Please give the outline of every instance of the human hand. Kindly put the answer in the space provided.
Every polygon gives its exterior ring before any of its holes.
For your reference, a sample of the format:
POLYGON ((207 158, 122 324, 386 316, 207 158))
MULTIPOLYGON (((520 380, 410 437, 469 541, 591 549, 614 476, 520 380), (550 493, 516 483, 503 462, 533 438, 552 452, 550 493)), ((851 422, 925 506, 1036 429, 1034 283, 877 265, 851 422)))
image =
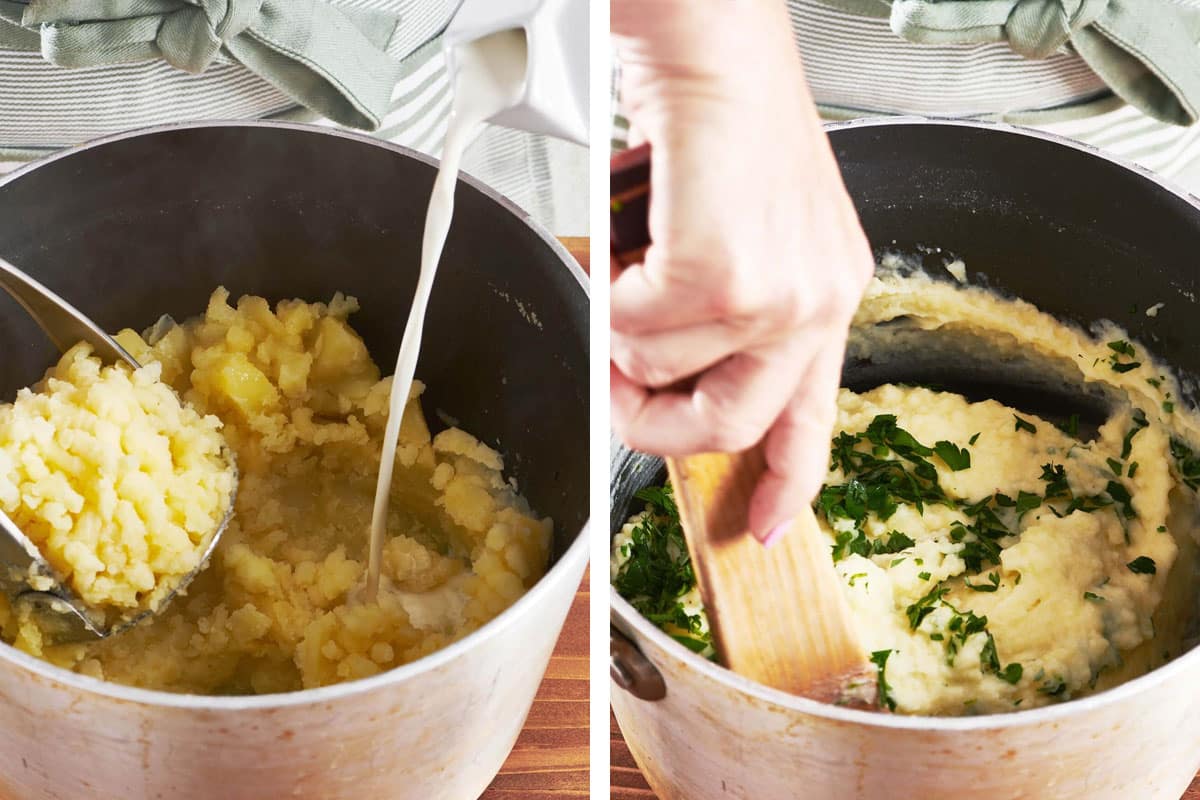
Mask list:
POLYGON ((737 452, 763 441, 767 467, 751 501, 749 523, 756 537, 769 545, 817 492, 826 471, 847 329, 875 264, 810 97, 792 40, 784 2, 773 0, 707 3, 702 10, 686 0, 612 0, 612 26, 622 71, 622 100, 632 125, 652 146, 650 238, 644 261, 614 275, 611 292, 613 426, 629 447, 666 456, 716 451, 737 452))

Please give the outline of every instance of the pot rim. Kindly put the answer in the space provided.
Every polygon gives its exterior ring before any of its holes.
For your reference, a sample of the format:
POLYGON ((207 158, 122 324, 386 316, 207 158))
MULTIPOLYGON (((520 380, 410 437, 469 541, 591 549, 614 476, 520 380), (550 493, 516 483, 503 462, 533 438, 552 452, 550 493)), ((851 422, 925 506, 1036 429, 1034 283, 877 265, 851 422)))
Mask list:
MULTIPOLYGON (((374 676, 318 688, 251 696, 198 695, 138 688, 85 676, 53 665, 0 642, 0 662, 6 662, 75 691, 143 705, 222 712, 270 709, 338 700, 401 682, 444 665, 511 627, 519 617, 526 614, 556 587, 575 573, 588 559, 591 521, 589 516, 566 551, 529 590, 500 614, 465 637, 420 659, 374 676)), ((374 138, 366 134, 302 123, 267 120, 208 120, 196 122, 172 123, 141 128, 100 137, 41 158, 0 177, 0 189, 48 163, 113 142, 172 131, 222 127, 282 129, 341 138, 384 149, 437 168, 440 160, 401 145, 374 138)), ((590 299, 590 280, 564 246, 520 207, 468 173, 460 173, 457 178, 502 207, 543 241, 575 279, 585 296, 590 299)))
MULTIPOLYGON (((827 704, 774 689, 750 680, 700 656, 677 642, 646 619, 609 584, 610 606, 619 628, 633 629, 642 640, 652 643, 663 655, 671 657, 710 680, 775 706, 832 721, 894 730, 962 732, 996 730, 1043 724, 1096 711, 1108 706, 1126 702, 1169 681, 1177 680, 1180 673, 1200 672, 1200 645, 1148 673, 1096 694, 1058 704, 1003 713, 963 717, 911 716, 886 714, 827 704)), ((910 125, 934 125, 981 129, 1038 139, 1098 157, 1134 173, 1187 202, 1200 214, 1200 199, 1149 169, 1104 152, 1094 146, 1055 134, 1002 122, 917 116, 897 116, 850 120, 823 124, 826 132, 851 129, 910 125)), ((624 691, 614 685, 613 691, 624 691)))

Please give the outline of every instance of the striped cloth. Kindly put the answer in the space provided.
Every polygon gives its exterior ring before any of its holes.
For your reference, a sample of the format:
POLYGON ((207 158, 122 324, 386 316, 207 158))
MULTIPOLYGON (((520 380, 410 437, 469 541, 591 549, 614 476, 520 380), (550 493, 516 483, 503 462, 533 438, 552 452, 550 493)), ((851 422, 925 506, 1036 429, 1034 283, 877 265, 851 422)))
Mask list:
MULTIPOLYGON (((915 44, 897 37, 886 19, 859 16, 826 6, 817 0, 788 0, 794 38, 804 61, 807 81, 825 119, 845 119, 903 114, 930 116, 985 118, 1023 124, 1083 141, 1158 172, 1200 196, 1200 125, 1184 128, 1162 123, 1122 104, 1078 55, 1066 49, 1040 61, 1022 58, 1003 43, 948 45, 915 44)), ((621 148, 628 137, 628 121, 616 114, 612 146, 621 148)), ((1182 3, 1196 3, 1200 0, 1175 0, 1182 3)))
MULTIPOLYGON (((64 69, 45 62, 38 53, 0 51, 0 174, 55 150, 115 132, 178 121, 284 119, 334 125, 305 110, 243 66, 221 57, 201 75, 187 74, 159 60, 94 68, 64 69)), ((386 52, 403 62, 403 73, 377 136, 437 156, 441 151, 449 113, 450 87, 439 37, 459 4, 459 0, 327 0, 335 7, 386 10, 401 20, 386 52)), ((556 234, 585 234, 587 217, 576 210, 563 219, 557 198, 564 194, 559 173, 578 176, 580 164, 586 164, 586 150, 575 145, 549 144, 545 137, 488 125, 465 155, 463 169, 504 194, 556 234)))

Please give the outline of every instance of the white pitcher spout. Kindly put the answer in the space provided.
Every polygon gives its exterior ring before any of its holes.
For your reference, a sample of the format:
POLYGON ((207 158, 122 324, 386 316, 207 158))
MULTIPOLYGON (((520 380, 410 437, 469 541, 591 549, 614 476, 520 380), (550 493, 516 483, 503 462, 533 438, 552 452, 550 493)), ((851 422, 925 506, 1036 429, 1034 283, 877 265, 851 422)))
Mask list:
POLYGON ((526 34, 527 64, 524 85, 515 104, 490 118, 490 122, 511 128, 550 135, 583 144, 587 144, 589 124, 588 70, 589 57, 587 0, 465 0, 445 32, 443 43, 452 85, 457 68, 456 48, 480 38, 503 30, 520 29, 526 34))

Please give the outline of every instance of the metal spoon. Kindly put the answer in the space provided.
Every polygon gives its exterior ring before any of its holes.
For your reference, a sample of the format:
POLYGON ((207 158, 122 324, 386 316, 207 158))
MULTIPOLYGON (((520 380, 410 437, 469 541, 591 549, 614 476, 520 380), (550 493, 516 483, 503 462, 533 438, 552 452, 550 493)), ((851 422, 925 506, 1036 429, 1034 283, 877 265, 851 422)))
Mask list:
MULTIPOLYGON (((101 610, 89 607, 70 590, 57 572, 42 556, 38 549, 7 515, 0 511, 0 589, 17 603, 28 603, 39 611, 43 630, 59 643, 93 640, 127 629, 146 617, 161 610, 207 563, 216 544, 232 516, 237 485, 237 472, 232 452, 226 449, 224 454, 234 472, 234 484, 221 522, 210 538, 196 570, 181 577, 155 610, 147 610, 113 621, 101 610)), ((27 311, 62 353, 82 341, 87 342, 104 363, 125 362, 136 370, 140 365, 130 354, 88 318, 52 291, 6 261, 0 258, 0 287, 27 311)))

